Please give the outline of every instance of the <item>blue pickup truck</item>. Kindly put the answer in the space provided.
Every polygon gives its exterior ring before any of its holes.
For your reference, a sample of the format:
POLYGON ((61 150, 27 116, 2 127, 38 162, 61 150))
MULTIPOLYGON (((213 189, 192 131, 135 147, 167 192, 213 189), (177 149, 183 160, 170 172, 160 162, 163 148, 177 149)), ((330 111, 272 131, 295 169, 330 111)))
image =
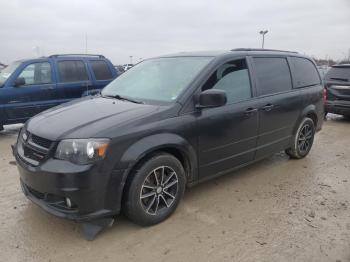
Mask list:
POLYGON ((87 55, 65 54, 26 60, 16 61, 0 72, 0 132, 3 128, 3 125, 26 122, 26 120, 42 111, 57 105, 86 95, 95 94, 118 76, 118 74, 112 63, 102 55, 87 55))

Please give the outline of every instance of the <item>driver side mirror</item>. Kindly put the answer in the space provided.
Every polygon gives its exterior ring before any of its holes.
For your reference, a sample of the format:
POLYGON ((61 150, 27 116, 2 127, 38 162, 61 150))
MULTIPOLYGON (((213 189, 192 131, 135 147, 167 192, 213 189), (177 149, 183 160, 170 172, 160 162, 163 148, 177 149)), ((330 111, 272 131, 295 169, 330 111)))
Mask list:
POLYGON ((22 86, 26 84, 25 80, 26 79, 22 77, 18 77, 15 81, 14 84, 15 87, 18 87, 22 86))
POLYGON ((196 106, 198 108, 202 108, 219 107, 224 105, 227 103, 227 99, 226 92, 222 90, 216 89, 210 89, 203 91, 199 96, 198 102, 196 106))

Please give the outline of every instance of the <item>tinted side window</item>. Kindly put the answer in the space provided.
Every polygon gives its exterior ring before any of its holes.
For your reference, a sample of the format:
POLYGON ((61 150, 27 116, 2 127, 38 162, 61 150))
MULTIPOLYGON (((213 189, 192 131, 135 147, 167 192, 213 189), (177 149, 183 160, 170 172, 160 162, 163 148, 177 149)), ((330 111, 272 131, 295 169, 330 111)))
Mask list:
POLYGON ((213 89, 217 89, 224 90, 227 96, 227 104, 238 102, 251 98, 251 89, 248 69, 245 60, 241 59, 226 63, 219 67, 210 77, 201 90, 213 89))
POLYGON ((18 77, 19 78, 24 78, 25 82, 25 85, 46 84, 50 83, 52 82, 51 73, 51 67, 50 63, 46 62, 41 62, 43 63, 33 63, 26 66, 23 70, 18 77))
POLYGON ((73 82, 84 81, 88 80, 88 76, 86 70, 85 65, 83 61, 76 61, 72 60, 70 61, 59 61, 58 64, 58 70, 60 82, 73 82))
POLYGON ((96 80, 108 80, 113 78, 112 75, 112 74, 106 62, 104 61, 100 61, 94 60, 96 61, 90 61, 91 66, 96 80))
POLYGON ((293 77, 294 83, 297 88, 315 85, 320 83, 320 78, 316 68, 313 63, 309 60, 304 58, 292 57, 291 59, 292 63, 291 68, 292 66, 293 77))
POLYGON ((255 66, 259 89, 258 87, 258 95, 264 95, 277 93, 285 91, 288 91, 292 89, 292 84, 290 72, 287 60, 286 58, 259 58, 255 57, 257 58, 253 58, 255 66))

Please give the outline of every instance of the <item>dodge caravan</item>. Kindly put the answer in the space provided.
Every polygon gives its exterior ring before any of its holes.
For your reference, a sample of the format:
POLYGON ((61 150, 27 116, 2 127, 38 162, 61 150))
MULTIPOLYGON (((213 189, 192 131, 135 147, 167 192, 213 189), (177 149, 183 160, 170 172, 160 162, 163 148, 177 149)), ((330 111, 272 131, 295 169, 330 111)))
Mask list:
POLYGON ((171 215, 178 205, 187 187, 248 165, 283 150, 292 158, 299 159, 308 155, 313 144, 315 132, 322 128, 324 110, 323 89, 320 76, 314 62, 306 56, 292 52, 258 49, 236 49, 226 52, 203 52, 183 53, 148 59, 131 68, 104 88, 99 96, 82 98, 48 110, 30 119, 21 130, 13 150, 16 158, 23 192, 33 202, 54 215, 84 222, 113 217, 123 211, 131 221, 146 226, 161 222, 171 215))

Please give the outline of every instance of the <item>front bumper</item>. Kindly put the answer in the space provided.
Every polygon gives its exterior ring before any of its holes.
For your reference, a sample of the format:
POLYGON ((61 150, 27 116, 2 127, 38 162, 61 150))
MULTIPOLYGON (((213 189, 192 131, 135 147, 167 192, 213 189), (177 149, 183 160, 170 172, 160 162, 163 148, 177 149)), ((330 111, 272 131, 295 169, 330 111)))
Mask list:
POLYGON ((65 161, 53 159, 49 159, 39 166, 36 167, 26 164, 17 153, 15 147, 13 147, 13 152, 15 156, 19 173, 22 190, 27 198, 48 212, 56 216, 79 221, 86 221, 104 217, 116 215, 120 212, 122 193, 125 181, 125 174, 124 170, 120 170, 108 172, 101 166, 85 165, 76 165, 65 161), (66 202, 66 198, 69 198, 72 204, 70 208, 66 202))
POLYGON ((325 110, 326 112, 338 114, 343 115, 350 115, 350 101, 338 100, 333 101, 329 100, 327 100, 325 104, 325 110))

